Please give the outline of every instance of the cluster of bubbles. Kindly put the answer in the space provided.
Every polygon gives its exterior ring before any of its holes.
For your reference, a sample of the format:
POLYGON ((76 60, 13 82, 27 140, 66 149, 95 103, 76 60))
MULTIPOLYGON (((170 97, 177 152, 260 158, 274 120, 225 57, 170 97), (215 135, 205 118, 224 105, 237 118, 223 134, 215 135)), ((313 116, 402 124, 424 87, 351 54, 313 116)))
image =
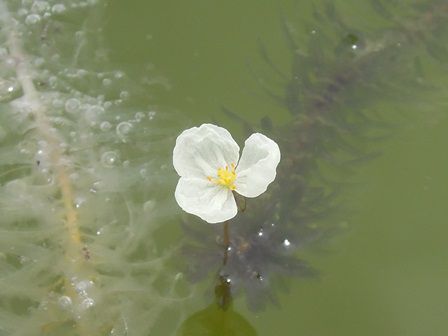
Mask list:
MULTIPOLYGON (((9 5, 14 21, 18 22, 17 31, 23 51, 23 58, 9 54, 13 49, 5 45, 8 26, 4 31, 6 36, 0 36, 0 103, 4 103, 15 125, 0 125, 0 138, 9 136, 15 126, 19 125, 16 137, 11 144, 13 154, 21 157, 26 168, 24 184, 37 184, 38 189, 49 191, 44 203, 50 206, 42 208, 41 212, 60 223, 60 217, 63 212, 58 185, 68 182, 72 198, 68 196, 77 214, 77 223, 92 252, 92 259, 98 260, 95 248, 107 249, 110 242, 116 242, 115 231, 122 223, 117 220, 124 218, 133 204, 120 205, 117 201, 119 190, 121 200, 128 196, 132 201, 133 193, 139 193, 128 186, 138 186, 152 174, 152 161, 141 154, 148 152, 148 138, 159 136, 152 133, 162 119, 157 108, 146 103, 146 99, 139 100, 140 82, 137 90, 123 69, 110 70, 106 61, 96 68, 96 53, 89 62, 84 62, 82 56, 77 60, 77 47, 90 42, 89 31, 75 31, 74 19, 82 18, 81 11, 71 14, 73 8, 82 8, 94 5, 96 1, 49 0, 45 1, 17 0, 5 0, 9 5), (17 71, 21 59, 27 63, 37 97, 22 89, 17 71)), ((66 263, 60 262, 53 268, 43 267, 50 272, 76 274, 60 287, 59 277, 55 286, 50 287, 43 298, 39 295, 40 313, 47 311, 43 316, 63 315, 62 320, 87 320, 102 310, 107 286, 115 281, 134 281, 131 275, 122 278, 104 277, 96 271, 71 273, 64 270, 66 263)), ((140 219, 138 210, 151 215, 155 207, 153 200, 135 207, 136 216, 129 219, 132 224, 140 219)), ((126 335, 127 326, 124 318, 116 324, 110 323, 110 335, 126 335)), ((45 252, 53 253, 52 242, 60 243, 55 233, 46 240, 45 252)), ((129 230, 139 230, 146 239, 152 238, 145 228, 129 225, 129 230)), ((112 265, 124 261, 108 255, 105 260, 112 265)), ((97 51, 89 45, 85 54, 97 51)), ((31 262, 24 257, 19 260, 23 264, 31 262)), ((145 197, 152 198, 152 194, 145 189, 145 197)), ((57 235, 63 230, 63 226, 57 225, 57 235)), ((140 241, 140 236, 135 233, 136 246, 140 241)), ((32 194, 28 199, 36 201, 32 194)), ((81 260, 90 259, 90 254, 81 260)), ((179 275, 172 281, 177 283, 179 275)))
POLYGON ((9 56, 7 48, 0 45, 0 64, 4 64, 0 73, 0 103, 5 103, 10 101, 18 97, 21 93, 21 88, 17 80, 13 75, 13 66, 15 65, 15 61, 9 56))
POLYGON ((18 16, 23 18, 25 23, 26 24, 31 26, 37 24, 43 20, 49 18, 54 15, 59 15, 64 14, 67 10, 71 10, 81 8, 87 8, 96 4, 98 0, 76 1, 64 1, 60 0, 54 1, 32 0, 21 0, 22 4, 20 8, 17 12, 18 16))
POLYGON ((77 320, 81 319, 85 313, 91 309, 96 304, 93 293, 95 289, 95 285, 93 281, 85 279, 78 279, 75 277, 71 279, 70 286, 73 287, 75 294, 68 295, 64 293, 60 294, 53 292, 50 293, 47 299, 41 302, 40 309, 45 311, 55 307, 67 313, 77 320))

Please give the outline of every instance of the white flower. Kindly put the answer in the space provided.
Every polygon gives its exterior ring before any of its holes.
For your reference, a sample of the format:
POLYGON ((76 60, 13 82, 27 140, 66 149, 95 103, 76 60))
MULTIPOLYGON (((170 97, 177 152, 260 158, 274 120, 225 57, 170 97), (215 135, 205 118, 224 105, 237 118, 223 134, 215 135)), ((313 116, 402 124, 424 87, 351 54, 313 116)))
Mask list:
POLYGON ((250 198, 256 197, 265 192, 268 186, 276 178, 276 168, 280 160, 280 151, 278 146, 274 141, 259 133, 252 134, 245 142, 245 146, 239 159, 239 147, 227 130, 212 124, 204 124, 199 127, 195 127, 185 130, 178 136, 173 153, 173 164, 176 171, 180 176, 175 193, 175 197, 179 205, 184 211, 198 216, 209 223, 217 223, 225 221, 236 216, 238 209, 234 198, 233 191, 250 198))

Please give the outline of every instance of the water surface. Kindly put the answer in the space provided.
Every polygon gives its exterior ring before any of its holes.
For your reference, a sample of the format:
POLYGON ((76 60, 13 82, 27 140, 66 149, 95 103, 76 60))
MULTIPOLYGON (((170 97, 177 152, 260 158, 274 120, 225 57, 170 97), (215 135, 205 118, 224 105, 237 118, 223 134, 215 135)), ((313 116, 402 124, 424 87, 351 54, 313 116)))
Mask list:
POLYGON ((3 1, 1 41, 0 205, 3 216, 0 243, 0 335, 276 335, 379 335, 446 335, 446 294, 447 290, 445 206, 448 162, 444 155, 448 126, 446 115, 447 6, 441 1, 256 1, 216 3, 199 0, 175 5, 162 1, 97 2, 3 1), (249 201, 247 211, 229 224, 233 253, 223 269, 222 225, 212 226, 182 212, 173 199, 177 177, 170 163, 175 138, 183 129, 210 121, 229 129, 241 146, 250 132, 261 131, 279 142, 283 154, 277 180, 263 197, 249 201), (17 56, 28 66, 23 71, 31 78, 37 98, 25 89, 17 56))

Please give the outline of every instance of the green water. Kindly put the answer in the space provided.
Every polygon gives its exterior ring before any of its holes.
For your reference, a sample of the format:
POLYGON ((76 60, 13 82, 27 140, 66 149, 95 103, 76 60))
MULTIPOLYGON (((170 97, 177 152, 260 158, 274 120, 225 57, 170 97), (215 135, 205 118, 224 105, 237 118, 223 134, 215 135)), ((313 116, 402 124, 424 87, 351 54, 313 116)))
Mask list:
MULTIPOLYGON (((51 162, 47 127, 16 111, 23 111, 12 102, 24 93, 1 91, 0 209, 3 215, 0 254, 0 335, 326 335, 445 335, 448 291, 446 206, 448 160, 444 155, 448 139, 447 68, 448 8, 440 1, 270 1, 220 2, 198 0, 178 3, 136 0, 101 2, 78 9, 65 2, 66 11, 41 22, 19 26, 19 40, 36 70, 32 73, 38 92, 57 94, 44 101, 45 113, 63 145, 63 149, 82 243, 76 244, 63 227, 67 209, 56 168, 62 163, 51 162), (221 229, 183 214, 173 199, 177 177, 170 163, 175 138, 183 129, 211 121, 228 129, 242 146, 249 128, 266 133, 280 144, 282 160, 300 165, 283 168, 269 199, 254 200, 248 206, 273 202, 294 214, 274 214, 280 238, 290 238, 296 249, 287 255, 304 260, 317 272, 316 276, 291 276, 285 271, 289 266, 274 257, 251 256, 262 267, 270 262, 265 285, 232 292, 232 306, 225 311, 215 303, 222 292, 215 293, 222 249, 219 243, 221 229), (281 186, 305 185, 300 199, 296 189, 283 197, 281 186), (190 244, 204 248, 204 258, 184 251, 190 244), (306 147, 287 146, 303 134, 307 137, 306 147), (88 74, 69 77, 63 69, 85 69, 88 74), (295 225, 309 205, 311 215, 295 225), (66 105, 71 98, 77 98, 82 107, 66 105), (106 112, 92 113, 91 106, 101 106, 106 112), (186 224, 205 235, 190 234, 186 224), (308 200, 318 193, 316 204, 308 200), (261 299, 251 305, 250 296, 261 299), (290 198, 297 196, 297 207, 290 198)), ((1 40, 5 56, 10 52, 11 21, 4 21, 1 40)), ((0 79, 14 82, 14 67, 4 60, 0 67, 0 79)), ((35 1, 11 2, 1 0, 14 15, 22 8, 30 9, 35 1)), ((234 227, 253 217, 243 217, 232 223, 231 234, 239 239, 249 233, 234 227)))

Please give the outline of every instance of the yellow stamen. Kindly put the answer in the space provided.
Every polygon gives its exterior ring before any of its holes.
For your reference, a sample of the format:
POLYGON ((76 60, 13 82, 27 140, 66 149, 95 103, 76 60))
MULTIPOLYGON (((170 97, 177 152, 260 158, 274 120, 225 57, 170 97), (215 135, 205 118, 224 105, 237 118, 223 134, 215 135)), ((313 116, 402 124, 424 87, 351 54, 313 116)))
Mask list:
POLYGON ((230 170, 228 165, 225 166, 225 168, 219 168, 217 172, 217 178, 214 178, 210 176, 207 177, 208 180, 213 183, 219 185, 223 186, 231 190, 236 190, 236 185, 235 187, 234 182, 236 179, 236 174, 235 170, 236 166, 232 163, 230 168, 230 170))

